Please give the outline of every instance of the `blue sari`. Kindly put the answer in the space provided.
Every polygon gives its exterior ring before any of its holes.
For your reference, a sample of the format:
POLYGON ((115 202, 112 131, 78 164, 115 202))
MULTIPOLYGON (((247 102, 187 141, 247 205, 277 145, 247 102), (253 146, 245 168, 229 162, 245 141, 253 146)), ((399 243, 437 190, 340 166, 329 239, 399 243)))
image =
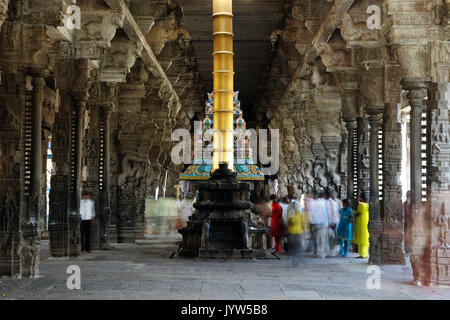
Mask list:
POLYGON ((340 221, 339 223, 337 232, 338 236, 338 240, 353 240, 352 223, 353 211, 349 206, 347 209, 343 208, 340 209, 340 221))

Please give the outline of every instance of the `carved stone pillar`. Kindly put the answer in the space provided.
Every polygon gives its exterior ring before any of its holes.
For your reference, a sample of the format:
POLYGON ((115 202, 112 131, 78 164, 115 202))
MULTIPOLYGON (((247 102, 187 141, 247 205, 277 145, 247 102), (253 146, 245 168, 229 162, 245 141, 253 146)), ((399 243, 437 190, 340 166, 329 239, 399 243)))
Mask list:
POLYGON ((86 111, 87 115, 85 118, 87 123, 85 123, 83 132, 84 134, 82 148, 82 192, 85 193, 91 194, 95 203, 95 217, 91 222, 91 250, 97 250, 99 245, 99 219, 101 203, 100 194, 100 162, 99 164, 100 156, 100 113, 101 113, 100 109, 97 105, 89 103, 89 109, 86 111))
POLYGON ((69 256, 79 256, 81 253, 81 239, 80 228, 81 220, 80 211, 81 189, 82 152, 82 116, 86 106, 86 100, 82 98, 80 99, 75 98, 75 108, 72 115, 73 123, 74 126, 72 130, 73 152, 73 173, 71 189, 71 208, 69 214, 69 256))
POLYGON ((0 99, 7 98, 0 108, 0 183, 0 276, 21 276, 21 271, 22 238, 21 233, 21 197, 23 193, 23 187, 20 182, 23 181, 24 155, 25 155, 24 148, 23 136, 25 117, 25 79, 23 73, 20 73, 15 76, 11 74, 3 74, 3 84, 7 81, 15 82, 15 85, 9 86, 4 86, 0 85, 0 99), (20 116, 18 119, 14 117, 14 112, 20 116))
POLYGON ((42 111, 44 99, 45 79, 40 75, 33 78, 32 83, 33 88, 32 97, 31 124, 31 161, 30 186, 27 204, 27 209, 23 214, 21 223, 22 235, 23 239, 21 261, 21 275, 25 277, 33 277, 38 275, 40 243, 40 233, 38 229, 38 221, 41 208, 41 194, 42 190, 41 186, 42 164, 42 111))
POLYGON ((355 182, 354 161, 354 140, 355 136, 354 134, 354 130, 356 126, 356 119, 349 118, 345 118, 344 120, 346 124, 347 134, 347 189, 346 193, 347 199, 351 200, 353 205, 354 200, 355 189, 354 191, 355 182))
MULTIPOLYGON (((440 83, 433 83, 430 89, 430 109, 428 113, 427 148, 427 168, 429 168, 428 179, 427 183, 428 189, 428 211, 425 215, 425 226, 430 226, 431 232, 429 235, 430 242, 426 250, 430 255, 429 271, 424 275, 419 275, 419 281, 425 284, 450 286, 450 273, 449 269, 450 261, 450 242, 449 238, 450 232, 450 160, 450 120, 449 116, 450 94, 450 82, 442 82, 440 83)), ((422 217, 418 217, 419 222, 422 217)), ((413 251, 416 254, 415 248, 413 251)))
POLYGON ((104 139, 103 141, 104 145, 103 152, 103 185, 102 196, 103 208, 100 218, 100 249, 106 250, 110 248, 110 233, 109 229, 111 221, 111 150, 111 134, 110 130, 111 126, 110 122, 111 120, 111 110, 108 108, 104 108, 102 111, 102 115, 104 123, 103 134, 104 139))
POLYGON ((48 223, 50 241, 49 242, 51 256, 56 257, 68 256, 68 250, 69 246, 68 242, 70 201, 71 191, 71 165, 72 149, 72 118, 73 102, 72 97, 65 92, 62 92, 60 107, 55 120, 52 130, 52 149, 54 169, 55 173, 51 178, 49 225, 48 223))
POLYGON ((379 185, 379 143, 380 117, 380 109, 370 109, 366 111, 369 115, 370 133, 370 183, 369 212, 369 222, 370 246, 369 250, 370 254, 369 263, 381 264, 382 246, 382 241, 381 237, 383 232, 383 223, 380 216, 379 185))
POLYGON ((422 138, 421 140, 422 132, 422 114, 425 109, 425 99, 427 95, 426 89, 428 85, 424 82, 408 81, 404 81, 403 84, 404 89, 409 90, 409 92, 407 97, 410 103, 411 108, 410 115, 410 128, 411 170, 411 203, 414 217, 422 203, 422 193, 421 195, 422 187, 422 153, 421 146, 422 138))
POLYGON ((35 77, 32 81, 33 88, 31 120, 32 124, 31 141, 31 185, 30 190, 31 198, 31 202, 37 201, 35 205, 31 205, 27 218, 36 220, 39 215, 40 204, 42 165, 42 113, 44 98, 45 81, 43 77, 35 77), (37 208, 37 212, 33 210, 37 208))
POLYGON ((403 80, 402 83, 403 88, 409 91, 407 97, 411 106, 410 117, 410 166, 411 170, 410 174, 411 180, 411 207, 413 224, 412 229, 413 238, 412 241, 412 250, 410 258, 413 271, 414 281, 418 284, 423 282, 427 283, 429 280, 429 255, 426 251, 430 249, 427 244, 429 231, 429 222, 424 218, 418 220, 419 217, 425 217, 427 209, 422 204, 422 127, 422 114, 424 110, 427 85, 425 81, 418 80, 403 80))
MULTIPOLYGON (((369 127, 367 118, 361 118, 361 117, 357 119, 358 128, 357 126, 358 144, 358 165, 357 182, 358 188, 357 193, 357 200, 361 192, 364 192, 369 197, 370 173, 370 167, 369 144, 369 127)), ((358 202, 354 202, 354 207, 356 208, 358 202)))
POLYGON ((352 202, 352 206, 356 204, 358 200, 357 196, 357 185, 358 173, 355 167, 355 162, 358 162, 358 151, 354 141, 358 139, 358 137, 355 133, 355 128, 357 128, 357 124, 356 119, 359 113, 360 104, 359 99, 360 94, 359 89, 358 73, 351 68, 347 68, 345 71, 337 73, 340 84, 342 100, 342 118, 345 123, 347 131, 346 140, 342 142, 345 143, 347 151, 346 168, 342 169, 346 171, 346 198, 352 202))
POLYGON ((402 151, 401 124, 400 113, 400 103, 387 103, 385 107, 383 130, 383 184, 382 216, 384 223, 382 264, 405 264, 405 255, 402 244, 403 238, 402 196, 401 173, 402 151))

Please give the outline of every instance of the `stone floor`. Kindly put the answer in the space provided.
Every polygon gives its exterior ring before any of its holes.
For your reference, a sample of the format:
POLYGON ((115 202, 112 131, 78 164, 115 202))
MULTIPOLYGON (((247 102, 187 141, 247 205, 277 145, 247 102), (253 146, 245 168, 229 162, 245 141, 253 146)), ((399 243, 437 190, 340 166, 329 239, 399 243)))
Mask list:
POLYGON ((354 258, 335 258, 319 259, 306 256, 297 268, 291 268, 286 254, 280 253, 281 261, 275 258, 262 260, 205 261, 198 259, 191 260, 176 257, 168 259, 177 248, 176 243, 173 239, 156 239, 138 242, 137 244, 114 244, 114 249, 110 251, 95 251, 72 260, 49 257, 48 242, 44 241, 41 250, 40 277, 33 279, 16 279, 4 278, 0 279, 0 300, 9 299, 178 299, 182 300, 209 299, 284 299, 443 299, 450 300, 450 288, 420 287, 411 285, 412 276, 410 266, 381 266, 381 289, 368 289, 367 282, 371 274, 367 273, 367 261, 354 258), (69 265, 78 265, 81 270, 81 290, 68 290, 66 282, 69 275, 65 271, 69 265))

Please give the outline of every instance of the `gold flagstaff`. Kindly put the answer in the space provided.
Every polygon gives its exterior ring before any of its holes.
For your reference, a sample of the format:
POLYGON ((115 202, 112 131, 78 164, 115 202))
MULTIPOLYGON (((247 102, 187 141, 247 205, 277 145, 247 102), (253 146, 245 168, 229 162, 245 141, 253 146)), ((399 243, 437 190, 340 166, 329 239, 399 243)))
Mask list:
POLYGON ((217 169, 220 163, 228 163, 229 169, 233 170, 234 165, 233 108, 234 81, 233 60, 234 55, 233 50, 233 25, 232 0, 213 0, 213 62, 214 66, 213 79, 214 105, 214 117, 213 121, 214 125, 213 156, 213 170, 217 169))

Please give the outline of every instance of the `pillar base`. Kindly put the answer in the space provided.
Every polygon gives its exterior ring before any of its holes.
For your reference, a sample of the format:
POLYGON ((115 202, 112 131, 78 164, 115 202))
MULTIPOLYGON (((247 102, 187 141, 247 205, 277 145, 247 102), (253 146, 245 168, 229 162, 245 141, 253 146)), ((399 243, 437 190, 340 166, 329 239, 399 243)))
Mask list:
POLYGON ((64 257, 68 256, 68 239, 69 233, 67 224, 51 224, 51 222, 48 226, 49 230, 49 241, 50 253, 52 257, 64 257))
POLYGON ((405 253, 403 247, 403 241, 402 237, 398 238, 393 238, 384 234, 382 237, 382 251, 381 262, 382 264, 399 265, 405 265, 406 263, 405 253))
POLYGON ((136 237, 136 228, 135 221, 121 221, 123 222, 119 222, 118 233, 118 240, 117 238, 118 243, 135 243, 136 237))
POLYGON ((20 241, 20 234, 11 234, 8 232, 0 232, 0 237, 2 252, 0 252, 0 276, 17 277, 21 277, 21 265, 20 256, 22 249, 22 245, 20 241))

